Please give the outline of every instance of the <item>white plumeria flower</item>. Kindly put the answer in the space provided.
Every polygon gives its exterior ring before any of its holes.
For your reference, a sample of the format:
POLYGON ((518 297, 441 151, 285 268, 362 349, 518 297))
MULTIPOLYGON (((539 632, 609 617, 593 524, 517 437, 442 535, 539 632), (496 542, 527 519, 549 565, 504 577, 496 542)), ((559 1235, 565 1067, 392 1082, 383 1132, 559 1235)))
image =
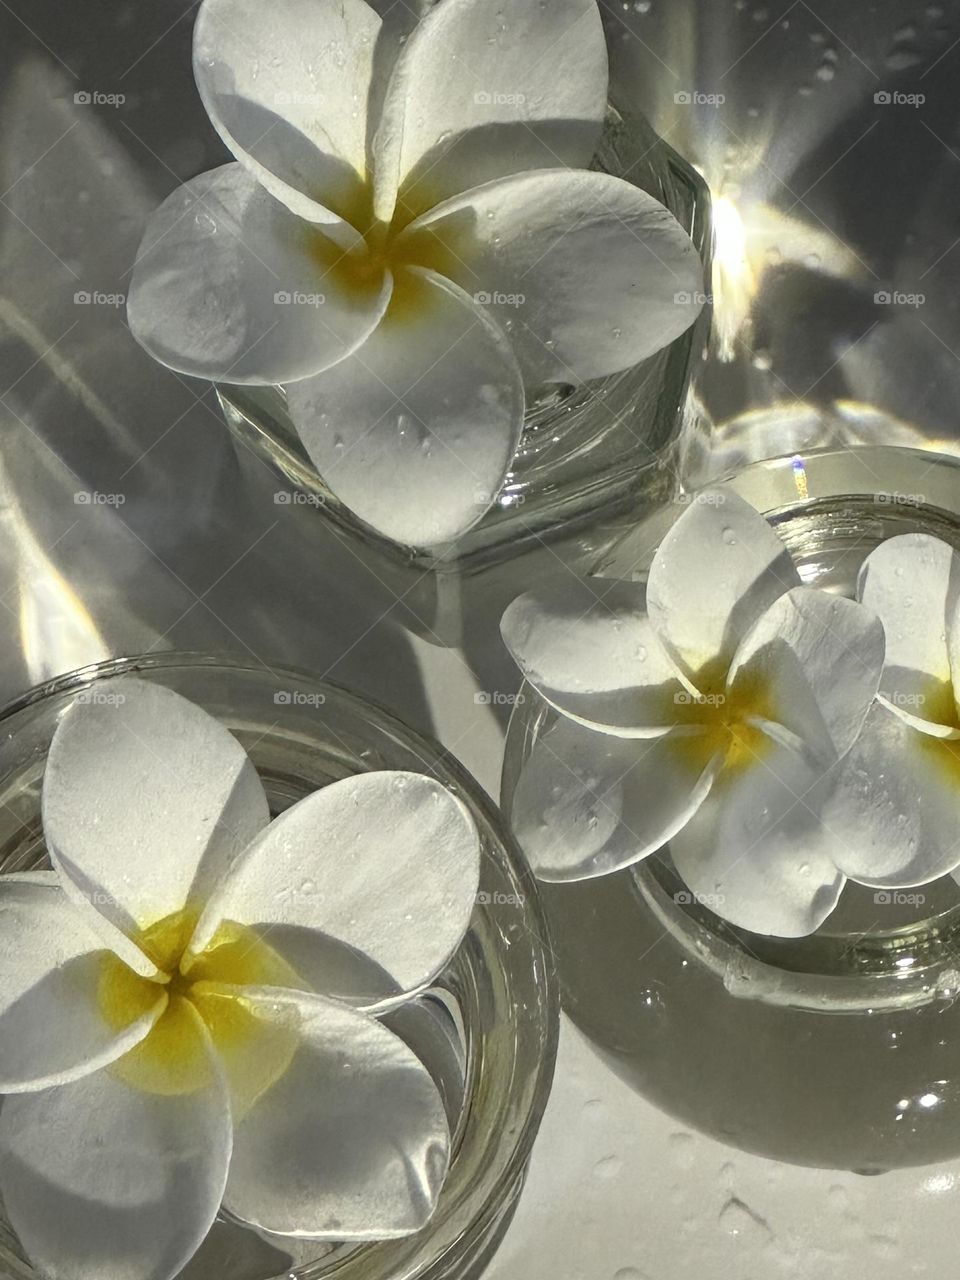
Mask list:
POLYGON ((574 881, 629 867, 665 844, 688 889, 732 923, 759 933, 798 937, 813 932, 835 907, 844 884, 837 838, 820 815, 834 768, 855 739, 878 687, 885 649, 880 621, 862 604, 802 586, 791 557, 766 520, 735 495, 706 490, 680 517, 657 549, 646 584, 595 579, 523 596, 510 605, 501 621, 504 640, 529 682, 563 715, 538 741, 517 782, 512 818, 519 838, 539 878, 574 881))
POLYGON ((905 888, 923 884, 952 872, 960 879, 960 619, 960 556, 947 543, 926 534, 905 534, 883 542, 865 560, 858 579, 858 597, 879 615, 886 633, 886 658, 878 699, 839 774, 837 788, 827 816, 833 827, 846 838, 844 852, 838 863, 849 877, 874 888, 905 888))
POLYGON ((0 1187, 7 1214, 30 1258, 49 1280, 163 1280, 176 1275, 202 1242, 221 1207, 267 1232, 343 1240, 384 1239, 415 1233, 430 1218, 448 1167, 450 1140, 443 1104, 430 1074, 404 1042, 375 1017, 430 984, 461 944, 477 895, 479 835, 465 807, 436 781, 410 773, 368 773, 335 782, 296 804, 272 822, 260 779, 235 737, 205 712, 166 688, 125 678, 95 687, 65 713, 51 745, 43 787, 43 822, 54 871, 0 877, 0 1093, 0 1187))
POLYGON ((692 324, 702 303, 702 265, 688 236, 662 204, 622 179, 583 169, 593 156, 605 117, 608 82, 606 47, 596 0, 439 0, 401 44, 364 0, 203 0, 193 39, 195 79, 211 121, 238 161, 196 177, 171 194, 149 223, 132 281, 128 309, 131 331, 152 355, 177 371, 232 384, 285 384, 288 409, 309 456, 329 487, 368 524, 398 541, 426 546, 452 540, 484 514, 478 495, 498 493, 516 451, 524 418, 525 388, 597 378, 627 368, 669 343, 692 324))

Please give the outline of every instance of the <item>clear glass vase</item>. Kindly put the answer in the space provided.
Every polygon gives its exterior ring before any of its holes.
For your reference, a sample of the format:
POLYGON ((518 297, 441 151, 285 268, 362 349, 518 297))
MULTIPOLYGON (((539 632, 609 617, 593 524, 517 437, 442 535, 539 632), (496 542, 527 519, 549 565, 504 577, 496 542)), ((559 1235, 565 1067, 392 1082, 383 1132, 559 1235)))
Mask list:
MULTIPOLYGON (((222 655, 167 654, 117 660, 83 669, 30 691, 0 715, 0 873, 47 865, 40 818, 41 785, 49 744, 63 710, 93 682, 132 673, 176 690, 221 720, 243 744, 258 770, 275 815, 322 785, 358 772, 392 768, 428 773, 458 794, 469 806, 483 836, 481 891, 465 942, 432 989, 387 1019, 432 1071, 448 1107, 455 1156, 434 1217, 420 1233, 407 1239, 360 1245, 267 1239, 222 1214, 181 1280, 314 1280, 336 1275, 337 1280, 472 1280, 484 1268, 509 1223, 551 1083, 559 1029, 554 970, 537 891, 492 805, 469 775, 440 746, 412 732, 381 708, 302 672, 251 668, 222 655)), ((0 1215, 0 1273, 18 1277, 36 1276, 0 1215)))
MULTIPOLYGON (((425 550, 397 545, 367 526, 328 489, 307 456, 288 415, 282 388, 218 386, 218 394, 242 467, 265 461, 293 492, 283 500, 315 508, 341 530, 395 562, 419 569, 479 569, 513 556, 549 538, 561 537, 645 506, 661 503, 675 493, 682 419, 692 357, 703 344, 708 323, 707 308, 695 325, 664 349, 629 370, 577 387, 551 384, 531 394, 520 444, 505 484, 479 522, 449 546, 425 550)), ((709 193, 699 174, 653 133, 643 117, 612 105, 595 166, 630 181, 662 201, 692 237, 708 273, 711 244, 709 193)))
MULTIPOLYGON (((731 926, 695 900, 672 867, 668 846, 630 868, 596 880, 540 886, 558 953, 564 1007, 624 1079, 681 1122, 748 1151, 794 1163, 878 1173, 894 1167, 922 1165, 960 1155, 960 889, 951 876, 904 894, 848 884, 835 911, 812 937, 797 939, 766 938, 731 926)), ((922 530, 960 547, 960 462, 909 449, 822 450, 757 464, 728 485, 766 514, 788 547, 805 582, 851 596, 861 561, 882 539, 922 530)), ((508 819, 515 784, 533 745, 558 715, 527 686, 510 722, 501 801, 508 819)), ((683 507, 673 506, 636 529, 598 567, 604 577, 643 578, 661 535, 683 507)))

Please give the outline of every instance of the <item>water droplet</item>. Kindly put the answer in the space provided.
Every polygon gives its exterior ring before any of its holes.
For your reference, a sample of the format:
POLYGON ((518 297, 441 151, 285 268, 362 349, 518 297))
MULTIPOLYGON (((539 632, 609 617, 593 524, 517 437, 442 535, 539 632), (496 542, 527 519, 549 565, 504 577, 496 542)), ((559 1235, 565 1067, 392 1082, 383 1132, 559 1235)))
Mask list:
POLYGON ((885 59, 885 64, 888 69, 895 71, 906 70, 920 65, 923 61, 923 56, 921 52, 915 49, 905 47, 889 52, 885 59))
POLYGON ((771 1234, 767 1223, 746 1204, 737 1197, 730 1197, 718 1215, 718 1222, 722 1229, 729 1235, 744 1239, 757 1239, 771 1234))
POLYGON ((737 537, 732 528, 725 526, 722 531, 722 540, 725 545, 736 545, 737 541, 737 537))
POLYGON ((610 1155, 598 1161, 594 1167, 593 1172, 594 1177, 600 1180, 612 1180, 622 1171, 622 1161, 617 1155, 610 1155))
POLYGON ((675 1164, 682 1170, 688 1170, 692 1168, 695 1157, 695 1140, 692 1134, 684 1132, 677 1132, 670 1135, 669 1140, 670 1151, 675 1164))

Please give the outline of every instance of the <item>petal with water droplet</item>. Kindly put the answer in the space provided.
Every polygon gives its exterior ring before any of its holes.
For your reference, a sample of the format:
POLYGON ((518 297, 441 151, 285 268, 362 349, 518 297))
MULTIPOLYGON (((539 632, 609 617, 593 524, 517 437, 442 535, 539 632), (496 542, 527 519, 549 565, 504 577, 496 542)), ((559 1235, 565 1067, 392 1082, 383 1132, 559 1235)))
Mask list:
POLYGON ((523 674, 546 700, 568 715, 601 731, 639 737, 657 736, 676 724, 696 721, 696 706, 673 664, 662 649, 646 614, 644 586, 639 583, 566 577, 554 585, 529 592, 513 601, 503 615, 500 633, 523 674))
POLYGON ((761 744, 759 738, 749 756, 729 763, 718 776, 706 801, 670 843, 670 856, 687 887, 704 905, 734 924, 760 934, 793 937, 812 934, 835 908, 845 881, 833 857, 839 843, 830 823, 820 814, 829 786, 827 778, 787 747, 771 739, 761 744))
POLYGON ((358 774, 322 788, 285 812, 250 846, 200 919, 190 950, 201 953, 224 919, 251 927, 301 975, 307 987, 367 1008, 391 1006, 434 979, 463 940, 475 904, 479 871, 479 835, 467 808, 436 780, 402 770, 358 774))
POLYGON ((738 644, 773 601, 801 582, 787 549, 763 516, 737 495, 724 490, 706 490, 695 497, 663 539, 651 565, 647 589, 647 609, 663 645, 681 668, 705 693, 722 687, 738 644))
POLYGON ((921 727, 941 726, 940 732, 957 729, 959 722, 955 703, 950 653, 952 622, 960 605, 960 555, 946 543, 927 534, 911 533, 885 540, 865 559, 858 578, 858 597, 879 615, 886 634, 886 660, 880 688, 882 696, 891 709, 921 727))
POLYGON ((669 211, 652 197, 622 179, 594 172, 553 169, 519 174, 472 189, 432 209, 404 232, 397 250, 445 274, 478 300, 505 326, 509 320, 511 339, 528 386, 551 381, 574 383, 623 370, 654 353, 689 328, 703 306, 703 268, 692 241, 669 211))
POLYGON ((429 9, 405 45, 392 73, 374 148, 377 216, 389 222, 398 204, 397 216, 403 223, 453 194, 506 175, 532 169, 587 166, 597 145, 606 109, 608 76, 606 46, 596 0, 512 0, 505 5, 467 0, 445 0, 429 9))
POLYGON ((337 224, 342 218, 365 230, 365 193, 367 106, 373 80, 374 55, 381 22, 374 10, 362 0, 337 0, 336 4, 305 0, 203 0, 194 29, 194 73, 201 98, 215 128, 237 159, 276 197, 309 221, 337 224))
POLYGON ((0 1188, 9 1220, 38 1272, 55 1280, 172 1280, 196 1251, 213 1224, 223 1197, 231 1149, 231 1121, 226 1089, 199 1019, 193 1014, 198 1053, 205 1054, 208 1067, 204 1083, 193 1092, 167 1096, 144 1093, 105 1070, 46 1092, 5 1097, 0 1114, 0 1188))
POLYGON ((157 986, 154 1004, 120 1030, 108 1026, 98 1002, 98 986, 104 963, 110 955, 53 878, 50 883, 0 875, 0 1093, 40 1090, 81 1078, 118 1059, 148 1034, 167 1002, 162 988, 157 986))
POLYGON ((884 633, 878 617, 862 604, 812 588, 798 586, 774 601, 744 638, 733 659, 728 680, 727 696, 730 707, 777 723, 793 732, 825 769, 848 750, 858 734, 877 690, 884 659, 884 633))
POLYGON ((347 272, 343 250, 318 227, 295 216, 271 196, 237 163, 202 174, 174 191, 152 216, 139 251, 128 298, 128 318, 134 337, 157 360, 175 370, 203 378, 237 384, 283 383, 324 370, 354 350, 377 325, 390 297, 389 273, 359 281, 347 272))
POLYGON ((938 738, 915 727, 879 702, 872 709, 856 742, 837 770, 835 786, 823 816, 838 841, 837 864, 851 879, 879 888, 904 888, 924 884, 960 866, 960 741, 938 738))
POLYGON ((44 830, 50 854, 66 893, 87 913, 92 928, 102 931, 106 943, 147 976, 157 972, 130 940, 138 931, 191 905, 202 904, 237 856, 270 821, 266 796, 253 765, 238 741, 221 723, 198 706, 160 684, 124 677, 95 684, 80 693, 61 719, 48 754, 42 800, 44 830), (124 951, 115 946, 115 937, 128 942, 124 951))
POLYGON ((692 817, 707 796, 720 759, 709 736, 683 728, 654 739, 629 739, 597 732, 563 716, 537 741, 518 778, 509 815, 513 830, 538 878, 550 881, 580 880, 604 875, 630 865, 660 848, 692 817))
POLYGON ((398 542, 425 547, 447 542, 473 525, 495 499, 514 456, 523 422, 524 398, 520 373, 507 340, 497 325, 454 284, 430 272, 417 269, 398 272, 394 297, 381 325, 354 354, 331 369, 288 388, 288 408, 309 456, 331 490, 367 524, 398 542))
POLYGON ((281 990, 245 988, 239 996, 258 1017, 276 1024, 279 1032, 294 1030, 300 1040, 289 1067, 236 1126, 225 1205, 233 1214, 268 1231, 340 1240, 379 1240, 407 1236, 422 1228, 433 1213, 448 1167, 450 1140, 444 1107, 435 1083, 410 1048, 382 1024, 362 1013, 320 997, 281 990))

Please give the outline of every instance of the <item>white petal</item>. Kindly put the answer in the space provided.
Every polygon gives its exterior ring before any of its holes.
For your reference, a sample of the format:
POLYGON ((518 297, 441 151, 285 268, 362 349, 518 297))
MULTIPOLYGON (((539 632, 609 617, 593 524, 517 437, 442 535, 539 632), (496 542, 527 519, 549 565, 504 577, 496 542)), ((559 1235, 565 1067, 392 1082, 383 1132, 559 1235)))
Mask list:
POLYGON ((201 905, 237 856, 269 822, 269 810, 264 790, 249 758, 231 732, 199 707, 164 686, 124 677, 90 686, 64 714, 50 747, 43 787, 43 824, 48 847, 67 894, 80 904, 93 906, 106 922, 129 936, 190 904, 201 905))
POLYGON ((309 456, 331 490, 367 524, 398 542, 426 546, 448 541, 464 531, 482 515, 500 487, 514 455, 522 428, 524 404, 521 378, 507 338, 488 316, 454 285, 430 272, 415 270, 399 275, 393 302, 380 326, 354 355, 324 373, 288 387, 288 408, 309 456))
POLYGON ((426 776, 395 770, 350 776, 313 793, 279 816, 249 849, 201 918, 191 949, 200 953, 225 919, 260 930, 270 943, 316 991, 366 1006, 383 1007, 428 984, 443 969, 464 938, 475 903, 479 876, 479 835, 467 808, 438 782, 426 776))
POLYGON ((313 221, 349 220, 360 212, 366 169, 367 105, 372 86, 374 53, 382 21, 364 0, 339 0, 335 3, 301 0, 203 0, 194 29, 194 72, 200 94, 212 123, 230 150, 272 194, 300 215, 313 221))
POLYGON ((569 716, 600 730, 638 737, 656 736, 675 724, 689 721, 693 707, 688 689, 678 676, 677 669, 661 648, 645 611, 645 588, 639 583, 569 578, 549 588, 532 591, 513 601, 500 620, 502 637, 523 674, 546 700, 569 716))
POLYGON ((300 1040, 289 1068, 236 1126, 225 1206, 239 1218, 274 1233, 342 1240, 388 1239, 408 1235, 420 1229, 432 1213, 449 1164, 449 1135, 443 1102, 429 1073, 403 1041, 371 1017, 323 998, 267 988, 246 988, 241 997, 261 1015, 299 1032, 300 1040))
POLYGON ((728 684, 728 698, 756 715, 782 725, 799 738, 825 768, 848 750, 859 732, 877 690, 884 659, 884 631, 874 612, 859 603, 807 587, 796 587, 775 601, 749 632, 733 657, 728 684))
POLYGON ((79 912, 56 883, 2 876, 0 884, 0 1093, 38 1090, 80 1078, 117 1059, 145 1037, 166 1005, 166 996, 158 986, 156 1008, 117 1033, 108 1026, 98 1006, 98 983, 106 953, 98 936, 85 926, 79 912))
POLYGON ((957 717, 952 687, 948 629, 960 602, 960 555, 946 543, 926 534, 904 534, 881 543, 865 560, 858 579, 858 597, 879 615, 886 634, 886 664, 881 683, 881 694, 896 711, 918 720, 956 727, 957 717))
POLYGON ((712 756, 707 739, 690 730, 679 730, 654 739, 627 739, 596 732, 562 716, 537 742, 519 777, 510 812, 511 825, 538 878, 550 881, 577 880, 603 875, 634 863, 662 846, 692 817, 707 795, 720 758, 712 756))
POLYGON ((510 335, 528 386, 551 381, 573 383, 623 370, 661 349, 689 327, 703 306, 703 267, 692 241, 670 212, 654 198, 622 179, 594 171, 551 170, 519 174, 464 193, 430 211, 403 234, 400 243, 411 260, 434 266, 484 304, 510 335))
POLYGON ((960 865, 960 742, 944 740, 918 730, 878 703, 871 711, 858 739, 839 767, 834 790, 825 810, 825 819, 838 840, 837 865, 853 880, 876 887, 908 887, 929 882, 960 865))
POLYGON ((732 493, 712 489, 698 495, 664 537, 651 566, 647 588, 647 608, 665 649, 705 693, 722 683, 739 642, 775 599, 801 582, 790 555, 767 521, 751 506, 732 493))
POLYGON ((208 1086, 185 1096, 161 1096, 136 1090, 106 1070, 44 1093, 7 1096, 0 1111, 0 1187, 8 1216, 33 1264, 50 1280, 171 1280, 203 1241, 218 1211, 225 1186, 231 1146, 231 1125, 225 1085, 211 1062, 208 1086))
POLYGON ((358 346, 378 322, 389 300, 389 274, 365 287, 354 287, 343 273, 344 251, 317 227, 297 217, 266 193, 240 164, 230 164, 196 177, 173 192, 152 216, 137 256, 127 308, 131 332, 150 354, 170 368, 202 378, 238 384, 282 383, 313 374, 334 364, 358 346))
POLYGON ((443 0, 421 21, 395 65, 375 143, 376 208, 381 220, 390 221, 398 187, 403 221, 464 189, 516 172, 544 167, 588 165, 597 145, 606 109, 608 78, 606 46, 596 0, 512 0, 508 7, 477 0, 443 0))
POLYGON ((805 936, 815 931, 836 906, 845 880, 831 858, 837 841, 819 812, 828 785, 823 776, 783 745, 772 741, 756 760, 722 771, 706 801, 685 828, 672 839, 670 851, 675 865, 690 891, 724 919, 757 933, 791 937, 805 936))

